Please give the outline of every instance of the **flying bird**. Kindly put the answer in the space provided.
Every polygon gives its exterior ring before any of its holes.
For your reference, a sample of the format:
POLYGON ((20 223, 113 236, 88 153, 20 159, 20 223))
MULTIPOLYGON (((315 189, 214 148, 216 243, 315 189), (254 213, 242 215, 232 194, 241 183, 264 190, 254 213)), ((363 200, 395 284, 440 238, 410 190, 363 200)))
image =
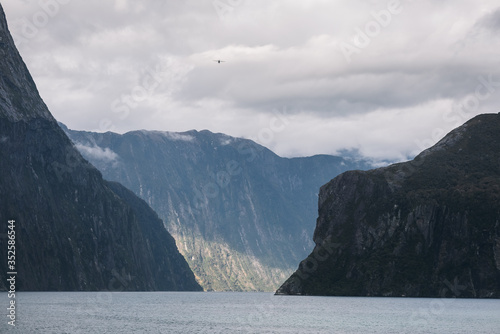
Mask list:
POLYGON ((219 63, 220 64, 222 62, 226 62, 222 60, 212 60, 219 63))

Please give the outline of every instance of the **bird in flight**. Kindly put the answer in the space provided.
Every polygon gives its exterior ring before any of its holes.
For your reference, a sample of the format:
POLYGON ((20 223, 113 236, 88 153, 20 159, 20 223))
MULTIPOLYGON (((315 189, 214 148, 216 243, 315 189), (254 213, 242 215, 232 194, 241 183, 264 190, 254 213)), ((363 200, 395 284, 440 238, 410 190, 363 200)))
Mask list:
POLYGON ((222 62, 226 62, 222 60, 212 60, 219 63, 220 64, 222 62))

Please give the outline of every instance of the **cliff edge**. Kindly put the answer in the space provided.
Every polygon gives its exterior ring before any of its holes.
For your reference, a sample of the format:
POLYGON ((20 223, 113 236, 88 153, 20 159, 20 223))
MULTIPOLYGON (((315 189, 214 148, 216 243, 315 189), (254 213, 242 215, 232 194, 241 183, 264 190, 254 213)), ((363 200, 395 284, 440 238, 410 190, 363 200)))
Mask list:
POLYGON ((340 175, 321 188, 319 199, 319 215, 314 235, 315 249, 307 258, 301 262, 297 271, 277 290, 277 294, 358 296, 455 297, 500 298, 500 114, 484 114, 476 117, 451 132, 433 147, 423 152, 411 161, 369 171, 350 171, 340 175))

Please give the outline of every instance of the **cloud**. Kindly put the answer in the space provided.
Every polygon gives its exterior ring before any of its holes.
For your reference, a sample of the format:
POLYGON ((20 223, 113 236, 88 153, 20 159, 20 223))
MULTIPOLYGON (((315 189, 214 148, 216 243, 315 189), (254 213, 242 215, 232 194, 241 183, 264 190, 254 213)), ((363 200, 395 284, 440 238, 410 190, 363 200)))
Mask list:
POLYGON ((193 142, 195 139, 195 137, 191 135, 183 133, 172 132, 164 131, 154 131, 154 133, 158 133, 167 138, 170 140, 176 141, 180 141, 193 142))
POLYGON ((94 160, 94 159, 99 160, 104 163, 110 164, 114 166, 119 162, 119 156, 109 148, 102 148, 96 145, 92 146, 80 143, 76 143, 75 146, 83 156, 88 157, 94 160))
POLYGON ((479 20, 478 21, 475 26, 479 28, 481 28, 489 30, 493 32, 498 32, 500 29, 500 7, 494 11, 490 13, 486 14, 479 20))
POLYGON ((168 138, 172 140, 183 141, 191 142, 195 139, 194 138, 193 136, 177 133, 169 132, 164 133, 164 135, 168 138))
POLYGON ((480 113, 498 112, 500 71, 497 65, 500 54, 499 37, 500 8, 496 1, 448 0, 399 1, 399 6, 392 8, 390 2, 377 0, 329 1, 324 0, 272 2, 262 0, 248 1, 220 1, 228 6, 216 7, 215 2, 150 0, 139 2, 127 0, 105 1, 62 1, 57 11, 29 38, 25 37, 27 24, 36 24, 33 18, 44 9, 37 0, 4 3, 11 30, 44 99, 55 117, 73 129, 122 132, 140 129, 179 131, 207 129, 237 137, 254 138, 279 154, 287 156, 337 152, 342 149, 356 148, 371 158, 400 160, 410 157, 421 148, 415 142, 425 140, 430 145, 440 139, 430 133, 436 129, 446 130, 480 113), (482 80, 491 77, 493 92, 470 110, 462 111, 464 103, 471 103, 482 80), (275 126, 276 114, 286 114, 286 127, 275 126), (356 51, 348 56, 341 50, 344 45, 351 45, 356 51), (213 59, 225 59, 226 63, 218 64, 213 59))

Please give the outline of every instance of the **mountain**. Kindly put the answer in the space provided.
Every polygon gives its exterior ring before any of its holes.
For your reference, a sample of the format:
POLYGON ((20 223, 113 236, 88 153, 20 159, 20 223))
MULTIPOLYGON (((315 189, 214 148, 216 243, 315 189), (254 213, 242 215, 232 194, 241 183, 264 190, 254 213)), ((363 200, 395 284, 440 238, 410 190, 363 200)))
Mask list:
POLYGON ((450 133, 433 147, 423 152, 412 161, 363 172, 353 171, 341 174, 321 188, 319 199, 319 215, 314 235, 315 249, 309 256, 301 262, 297 271, 277 290, 277 294, 374 296, 451 297, 489 297, 500 298, 500 114, 485 114, 476 117, 450 133))
POLYGON ((313 246, 311 239, 314 228, 313 221, 316 215, 315 207, 319 187, 336 175, 350 169, 366 169, 370 166, 366 163, 326 155, 292 159, 282 158, 252 141, 204 131, 190 131, 181 133, 154 131, 135 131, 124 134, 72 131, 61 125, 83 155, 101 171, 106 179, 122 183, 147 202, 162 218, 204 290, 273 291, 293 272, 296 265, 313 246))
POLYGON ((0 4, 0 215, 1 229, 0 248, 5 251, 5 258, 0 263, 0 289, 7 290, 7 272, 17 271, 16 290, 109 290, 113 291, 132 290, 201 290, 183 257, 177 250, 174 239, 164 228, 162 222, 146 203, 118 184, 104 181, 100 172, 83 158, 59 126, 40 97, 36 87, 9 33, 3 9, 0 4), (12 267, 7 268, 7 233, 15 230, 15 263, 11 263, 12 267), (15 220, 13 229, 8 229, 9 220, 15 220))

